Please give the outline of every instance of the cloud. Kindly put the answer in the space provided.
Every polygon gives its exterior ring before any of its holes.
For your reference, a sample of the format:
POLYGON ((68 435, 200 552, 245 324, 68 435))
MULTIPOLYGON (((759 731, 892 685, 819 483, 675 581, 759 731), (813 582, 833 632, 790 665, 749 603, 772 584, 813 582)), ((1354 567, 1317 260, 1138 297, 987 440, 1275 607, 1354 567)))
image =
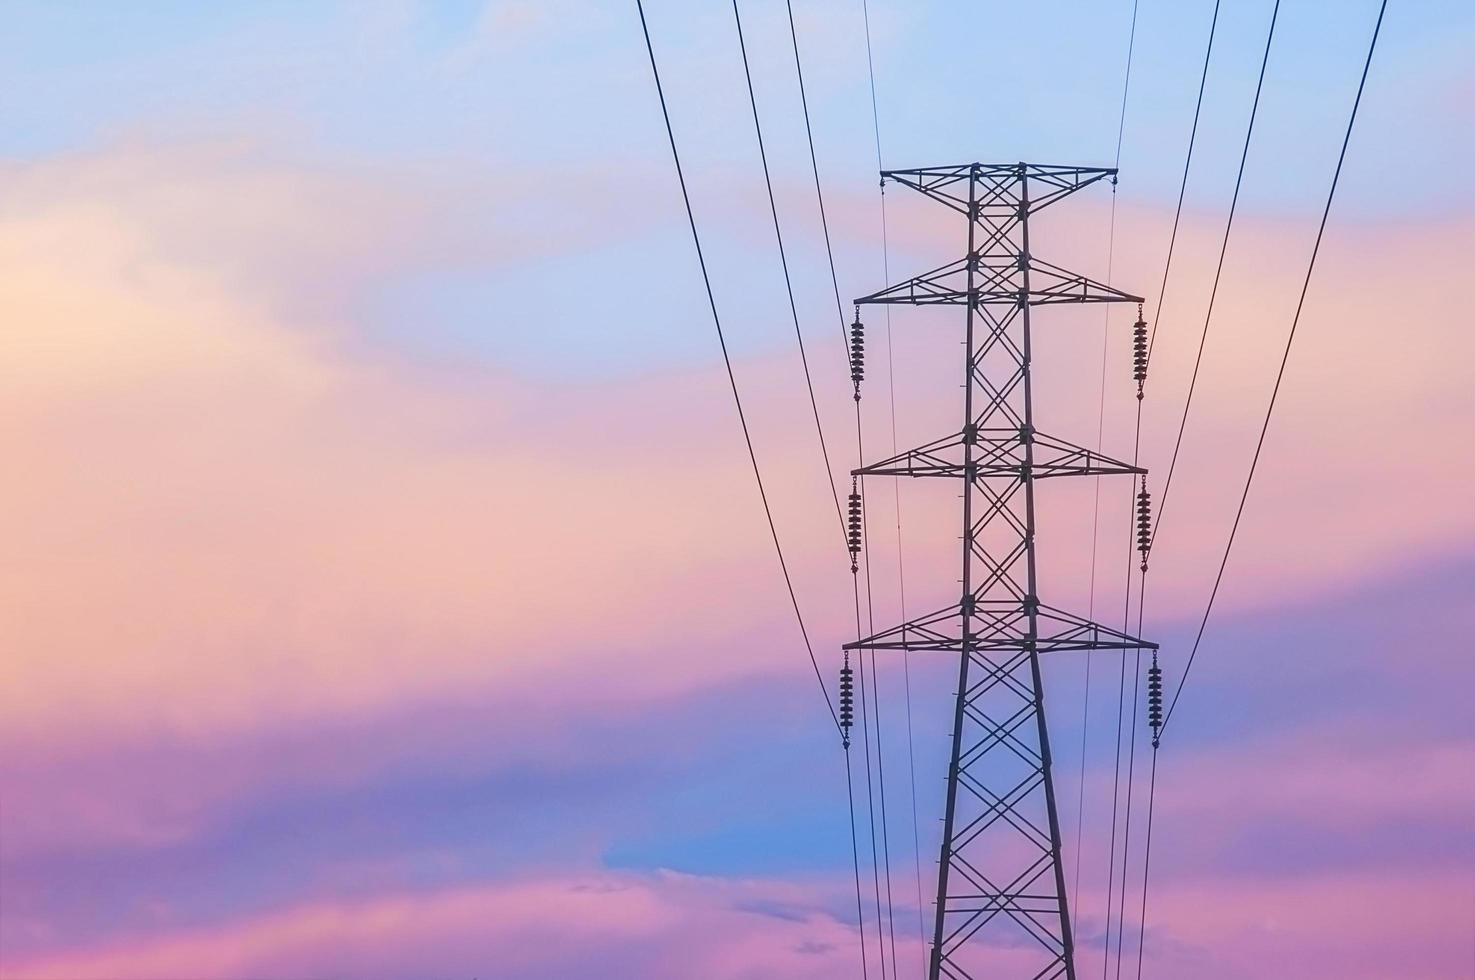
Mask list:
MULTIPOLYGON (((350 304, 315 302, 309 284, 332 281, 332 296, 353 295, 397 267, 484 252, 455 220, 438 237, 439 195, 263 166, 249 153, 220 149, 141 159, 131 152, 31 167, 0 236, 15 326, 5 338, 4 448, 20 476, 8 486, 12 659, 0 736, 57 750, 77 740, 234 737, 324 717, 357 717, 479 690, 531 694, 592 669, 606 697, 642 698, 794 667, 792 641, 722 383, 708 368, 573 385, 519 378, 490 365, 432 370, 395 360, 354 329, 350 304), (768 637, 741 658, 687 654, 739 646, 768 637)), ((1387 312, 1338 292, 1338 283, 1385 284, 1444 260, 1470 232, 1461 225, 1344 232, 1327 254, 1231 576, 1225 609, 1351 581, 1391 558, 1458 549, 1475 531, 1456 494, 1431 494, 1417 507, 1386 510, 1388 486, 1465 484, 1472 465, 1453 446, 1471 410, 1458 372, 1470 341, 1446 295, 1417 293, 1401 312, 1424 336, 1402 344, 1389 338, 1387 312), (1322 542, 1316 550, 1276 546, 1291 527, 1322 542), (1393 346, 1397 355, 1373 361, 1346 353, 1393 346)), ((1168 614, 1198 602, 1253 436, 1253 405, 1265 393, 1286 311, 1285 229, 1248 223, 1236 242, 1266 286, 1226 294, 1156 564, 1154 609, 1168 614)), ((846 596, 822 481, 795 371, 786 354, 738 364, 789 553, 822 644, 843 636, 846 596)), ((947 558, 952 523, 930 487, 906 486, 908 545, 915 568, 947 558)), ((1089 530, 1089 509, 1066 506, 1041 543, 1068 600, 1085 588, 1077 541, 1089 530)), ((904 442, 948 423, 949 399, 923 372, 920 384, 902 384, 904 442)), ((1153 383, 1169 394, 1185 379, 1193 319, 1167 323, 1153 383)), ((1172 308, 1192 311, 1207 232, 1192 223, 1183 235, 1184 284, 1172 308)), ((1062 433, 1082 431, 1095 395, 1069 386, 1055 390, 1062 433)), ((1041 332, 1042 360, 1066 357, 1084 323, 1041 332)), ((1148 430, 1149 460, 1161 461, 1173 427, 1164 403, 1148 430)), ((899 314, 899 357, 936 344, 899 314)), ((841 371, 820 369, 824 405, 843 403, 841 371)), ((1126 248, 1124 280, 1139 279, 1149 251, 1126 248)), ((914 574, 919 603, 929 601, 927 577, 914 574)), ((877 564, 891 560, 888 541, 877 538, 877 564)), ((455 188, 481 209, 474 185, 455 188)))
POLYGON ((1468 895, 1468 877, 1455 872, 1409 873, 1391 872, 1372 874, 1332 874, 1241 878, 1220 874, 1190 883, 1153 886, 1149 916, 1153 925, 1147 936, 1147 969, 1156 975, 1201 977, 1212 980, 1261 975, 1269 963, 1282 976, 1328 976, 1360 980, 1397 976, 1454 976, 1469 966, 1468 944, 1459 938, 1465 931, 1461 896, 1468 895))
MULTIPOLYGON (((17 649, 4 726, 12 737, 45 731, 48 721, 200 736, 317 714, 351 712, 538 671, 549 658, 548 623, 583 630, 656 613, 652 587, 721 552, 720 542, 699 532, 726 491, 704 492, 728 454, 695 444, 722 407, 717 394, 690 399, 696 383, 674 378, 665 394, 686 397, 692 411, 652 434, 641 428, 658 407, 631 388, 608 394, 635 417, 600 417, 598 394, 538 390, 489 370, 473 378, 399 372, 365 354, 359 336, 335 345, 337 323, 311 316, 312 302, 273 303, 241 288, 272 269, 297 280, 300 263, 368 281, 381 273, 369 229, 391 247, 406 223, 396 204, 314 197, 315 183, 226 174, 206 183, 159 175, 160 186, 117 194, 138 181, 135 165, 125 160, 114 179, 83 182, 84 193, 37 181, 30 211, 8 222, 0 251, 15 270, 5 297, 19 326, 8 333, 7 450, 27 463, 7 494, 18 561, 11 569, 17 649), (213 250, 188 258, 194 224, 217 200, 229 202, 219 222, 245 222, 234 267, 213 250), (634 460, 630 451, 661 437, 687 458, 634 460), (270 238, 286 243, 274 266, 258 252, 270 238), (653 505, 650 484, 671 486, 653 505)), ((560 655, 601 656, 578 643, 560 655)), ((731 621, 737 609, 706 617, 731 621)))
POLYGON ((7 965, 6 976, 18 980, 64 976, 75 980, 188 977, 194 980, 330 975, 338 977, 449 975, 507 978, 557 975, 665 978, 709 977, 718 980, 763 977, 848 978, 856 972, 859 955, 854 929, 828 910, 844 904, 844 886, 757 881, 730 883, 663 872, 652 876, 606 875, 528 881, 423 894, 391 894, 354 902, 298 906, 217 929, 122 944, 106 949, 7 965), (790 913, 780 917, 746 909, 777 901, 790 913))
MULTIPOLYGON (((298 905, 212 929, 191 930, 64 955, 6 963, 6 976, 19 980, 48 977, 222 980, 238 977, 468 975, 496 980, 549 975, 661 978, 854 977, 860 952, 854 926, 833 910, 845 907, 847 882, 723 881, 668 873, 641 876, 608 874, 531 880, 430 892, 385 894, 355 901, 298 905), (750 910, 781 906, 783 915, 750 910)), ((1159 884, 1152 893, 1153 926, 1145 938, 1150 971, 1219 980, 1252 975, 1269 961, 1293 973, 1322 971, 1351 980, 1368 980, 1397 974, 1452 975, 1467 965, 1458 901, 1468 883, 1457 873, 1237 878, 1159 884), (1390 903, 1410 914, 1389 917, 1390 903)), ((921 956, 920 944, 902 938, 897 955, 911 963, 921 956)), ((1095 926, 1082 923, 1082 955, 1090 955, 1095 926)), ((995 966, 1017 953, 999 948, 991 952, 995 966)))
MULTIPOLYGON (((425 365, 377 343, 353 300, 396 276, 445 264, 492 265, 560 244, 533 221, 480 219, 523 214, 465 175, 430 191, 396 179, 262 164, 257 153, 230 147, 141 157, 127 151, 31 166, 0 224, 1 298, 14 324, 0 339, 0 450, 13 464, 5 492, 7 683, 0 688, 0 739, 8 786, 24 788, 3 814, 8 863, 69 850, 164 852, 206 839, 224 822, 265 802, 366 785, 482 741, 496 744, 446 765, 548 764, 580 752, 581 717, 641 730, 662 705, 746 683, 809 685, 721 376, 711 363, 581 380, 516 375, 492 359, 425 365)), ((1468 550, 1475 525, 1455 488, 1470 482, 1472 464, 1455 447, 1470 424, 1469 339, 1456 298, 1435 288, 1384 306, 1370 301, 1460 253, 1472 226, 1448 224, 1344 229, 1326 254, 1221 609, 1239 617, 1385 580, 1391 561, 1415 566, 1468 550), (1417 506, 1389 509, 1389 489, 1418 486, 1417 506)), ((124 947, 34 966, 61 975, 292 973, 336 967, 325 950, 361 946, 370 965, 444 933, 455 969, 543 934, 513 915, 507 932, 473 942, 461 932, 525 898, 532 909, 560 908, 575 884, 469 884, 465 890, 349 903, 271 895, 271 911, 227 909, 213 927, 143 929, 124 947)), ((1244 469, 1293 295, 1301 229, 1246 220, 1215 333, 1154 573, 1153 615, 1182 619, 1198 608, 1244 469)), ((852 976, 847 929, 808 912, 803 897, 614 876, 568 900, 635 953, 628 976, 852 976), (719 962, 661 960, 669 936, 709 925, 733 930, 719 962)), ((736 366, 789 556, 822 658, 831 658, 848 628, 845 571, 796 365, 786 347, 742 358, 736 366)), ((1186 383, 1213 224, 1192 219, 1182 238, 1185 276, 1155 364, 1146 454, 1156 468, 1172 446, 1174 393, 1186 383)), ((895 317, 903 445, 954 427, 951 337, 921 315, 895 317)), ((1041 391, 1049 394, 1052 430, 1077 438, 1094 430, 1099 320, 1063 318, 1040 331, 1041 391)), ((904 487, 912 608, 947 601, 955 543, 951 499, 944 488, 904 487)), ((1348 762, 1299 783, 1277 769, 1264 819, 1337 800, 1351 826, 1382 813, 1357 801, 1372 788, 1348 762)), ((1041 548, 1066 605, 1083 599, 1090 496, 1064 490, 1041 548)), ((1121 281, 1150 281, 1157 258, 1144 232, 1162 216, 1125 213, 1121 281)), ((843 440, 846 393, 842 365, 813 353, 831 439, 843 440)), ((1411 770, 1421 791, 1438 801, 1467 752, 1453 744, 1411 770)), ((1108 447, 1123 446, 1130 406, 1123 355, 1109 391, 1108 447)), ((23 924, 30 942, 63 950, 87 929, 43 919, 23 924)), ((1050 257, 1091 269, 1090 212, 1050 257)), ((590 217, 589 236, 617 239, 626 216, 614 204, 590 217)), ((863 405, 873 434, 884 424, 879 374, 863 405)), ((901 247, 918 251, 932 227, 901 222, 901 247)), ((1278 901, 1311 899, 1277 882, 1263 894, 1278 901)), ((890 536, 876 536, 876 567, 890 569, 890 536)), ((1213 773, 1235 773, 1231 757, 1208 754, 1213 773)), ((1377 758, 1374 773, 1400 773, 1397 758, 1377 758)), ((1215 947, 1191 922, 1182 941, 1215 947)), ((599 957, 595 938, 568 955, 599 957)), ((489 308, 488 331, 512 329, 489 308)), ((635 315, 611 308, 611 330, 635 315)), ((1111 336, 1124 353, 1122 317, 1111 336)))

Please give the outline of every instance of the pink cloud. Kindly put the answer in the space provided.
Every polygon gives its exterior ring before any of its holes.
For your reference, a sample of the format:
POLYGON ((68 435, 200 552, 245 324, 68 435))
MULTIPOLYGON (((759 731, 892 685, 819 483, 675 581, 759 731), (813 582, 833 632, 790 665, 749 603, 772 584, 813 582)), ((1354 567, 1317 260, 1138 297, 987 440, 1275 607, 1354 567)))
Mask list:
POLYGON ((144 939, 101 950, 6 965, 5 976, 16 979, 61 977, 104 980, 253 977, 465 975, 485 978, 559 974, 685 978, 699 976, 720 980, 757 977, 849 978, 858 970, 859 951, 853 928, 835 919, 824 907, 844 902, 844 887, 756 881, 731 883, 665 873, 648 877, 605 875, 469 888, 425 894, 386 895, 355 902, 299 906, 217 928, 144 939))
MULTIPOLYGON (((289 178, 226 173, 161 203, 145 186, 136 209, 114 201, 118 183, 94 177, 80 196, 38 178, 29 214, 8 227, 0 249, 16 271, 5 298, 23 327, 9 334, 10 363, 27 365, 6 391, 7 449, 26 475, 11 491, 20 615, 16 699, 3 712, 11 732, 46 730, 48 719, 201 734, 330 712, 371 712, 406 697, 429 699, 472 685, 538 684, 559 665, 602 663, 615 652, 547 642, 541 623, 615 624, 619 657, 654 656, 666 667, 641 683, 690 684, 793 664, 788 650, 745 660, 670 658, 645 622, 709 645, 764 608, 768 627, 785 630, 762 534, 722 386, 707 370, 613 382, 594 390, 506 378, 439 378, 361 358, 242 296, 216 262, 190 263, 178 250, 207 201, 240 199, 255 228, 243 248, 259 249, 269 236, 298 242, 282 264, 321 264, 344 241, 368 256, 374 227, 397 231, 413 207, 394 204, 378 226, 368 205, 346 208, 365 220, 339 230, 289 178), (570 569, 591 585, 568 595, 570 569)), ((1455 444, 1469 412, 1457 368, 1470 341, 1445 297, 1430 291, 1398 311, 1431 333, 1377 364, 1344 353, 1386 346, 1387 312, 1337 301, 1337 282, 1391 280, 1452 254, 1469 231, 1460 225, 1348 239, 1329 251, 1238 556, 1226 607, 1352 580, 1394 556, 1448 549, 1475 533, 1451 494, 1390 515, 1383 510, 1385 480, 1433 486, 1470 482, 1470 462, 1436 447, 1455 444), (1326 542, 1314 552, 1274 547, 1288 526, 1326 542), (1401 246, 1391 259, 1375 246, 1391 237, 1401 246), (1373 412, 1366 391, 1384 393, 1373 412)), ((1282 229, 1247 224, 1238 243, 1267 287, 1225 295, 1190 441, 1158 553, 1157 610, 1184 608, 1202 596, 1208 564, 1197 559, 1221 538, 1255 425, 1252 406, 1265 392, 1240 390, 1236 377, 1268 382, 1286 307, 1282 229)), ((844 586, 821 480, 788 358, 739 365, 804 593, 830 637, 844 632, 844 586)), ((931 487, 906 487, 914 561, 947 560, 952 528, 931 487)), ((1084 586, 1079 547, 1090 512, 1064 507, 1043 535, 1047 566, 1061 569, 1066 600, 1084 586)), ((1186 372, 1191 315, 1165 326, 1154 384, 1170 394, 1186 372)), ((948 422, 946 397, 903 388, 909 440, 948 422)), ((1059 432, 1085 432, 1092 392, 1061 379, 1059 432)), ((1075 356, 1083 323, 1042 332, 1042 360, 1092 361, 1075 356)), ((1150 417, 1148 460, 1161 463, 1173 423, 1166 394, 1150 417)), ((1146 278, 1147 255, 1126 250, 1122 281, 1146 278)), ((1189 227, 1181 261, 1190 268, 1207 232, 1189 227)), ((932 332, 901 339, 903 358, 937 343, 932 332)), ((830 377, 825 404, 842 404, 843 379, 830 377)))
POLYGON ((1400 821, 1420 819, 1458 823, 1461 815, 1475 815, 1475 745, 1463 742, 1368 745, 1342 735, 1335 741, 1307 731, 1288 738, 1237 743, 1233 748, 1194 751, 1191 769, 1171 774, 1161 785, 1159 805, 1167 818, 1206 832, 1210 829, 1227 830, 1262 821, 1298 821, 1330 832, 1373 828, 1400 821))
MULTIPOLYGON (((526 715, 538 752, 558 754, 567 719, 598 705, 633 718, 657 701, 751 677, 809 678, 780 590, 722 379, 710 366, 581 385, 513 377, 495 369, 434 372, 398 363, 358 338, 341 305, 299 302, 308 281, 327 268, 337 295, 409 262, 490 248, 463 229, 435 239, 437 208, 359 183, 349 194, 289 173, 261 174, 206 157, 158 173, 127 158, 34 175, 0 229, 1 297, 14 325, 0 336, 0 451, 14 464, 4 506, 7 681, 0 689, 0 746, 25 774, 4 815, 8 849, 54 851, 76 842, 151 846, 190 838, 216 812, 287 782, 370 780, 384 760, 331 743, 318 754, 242 761, 281 735, 370 726, 403 709, 479 703, 526 715), (122 773, 114 763, 154 744, 189 748, 151 772, 122 773), (407 229, 420 237, 420 260, 392 244, 407 229)), ((1431 288, 1408 298, 1392 288, 1468 251, 1470 220, 1437 225, 1342 229, 1324 259, 1222 611, 1262 607, 1367 580, 1393 561, 1415 562, 1470 547, 1475 521, 1458 492, 1421 493, 1416 506, 1388 509, 1389 487, 1457 488, 1471 483, 1472 465, 1460 447, 1473 418, 1467 378, 1472 342, 1458 298, 1431 288)), ((797 930, 733 913, 694 885, 618 880, 614 892, 571 892, 569 883, 305 908, 44 967, 55 975, 227 975, 332 962, 324 951, 362 943, 372 959, 446 930, 472 956, 539 932, 509 908, 584 908, 598 927, 638 944, 708 923, 732 931, 706 971, 654 961, 645 976, 851 976, 840 951, 795 952, 803 936, 847 951, 845 927, 815 919, 797 930), (477 930, 504 913, 512 924, 482 945, 477 930)), ((1271 376, 1303 249, 1284 225, 1246 220, 1236 241, 1235 287, 1222 297, 1204 385, 1155 566, 1153 614, 1179 617, 1199 604, 1230 513, 1271 376)), ((793 359, 785 352, 738 363, 780 525, 823 655, 847 633, 844 569, 793 359)), ((1183 238, 1185 279, 1170 297, 1147 428, 1149 462, 1165 462, 1175 396, 1186 379, 1214 223, 1193 218, 1183 238)), ((901 381, 903 445, 953 426, 950 329, 902 312, 895 318, 898 357, 917 371, 901 381)), ((1056 432, 1084 441, 1093 430, 1099 325, 1093 317, 1041 329, 1040 354, 1056 432)), ((904 492, 914 609, 945 594, 955 544, 948 491, 908 484, 904 492)), ((1041 544, 1065 605, 1083 601, 1089 496, 1062 488, 1059 512, 1041 544)), ((1273 805, 1295 810, 1330 798, 1355 810, 1367 773, 1349 763, 1285 786, 1273 805)), ((1160 257, 1145 233, 1162 215, 1125 213, 1118 281, 1148 292, 1160 257)), ((1240 932, 1208 934, 1199 920, 1164 914, 1186 943, 1275 950, 1277 935, 1248 921, 1249 892, 1230 910, 1240 932)), ((821 395, 835 444, 842 443, 846 382, 821 333, 821 395)), ((1413 771, 1429 794, 1447 793, 1467 752, 1456 746, 1413 771)), ((1109 449, 1124 452, 1126 356, 1113 379, 1109 449)), ((1267 883, 1277 903, 1342 894, 1326 880, 1299 891, 1267 883)), ((1047 254, 1091 270, 1088 234, 1047 254)), ((879 383, 865 401, 871 433, 883 431, 879 383)), ((876 536, 877 568, 890 567, 890 536, 876 536)), ((1205 893, 1191 890, 1164 905, 1202 906, 1205 893)), ((886 527, 889 493, 880 494, 875 519, 886 527)), ((1377 760, 1380 778, 1400 772, 1397 760, 1377 760)), ((540 247, 532 232, 501 248, 540 247)), ((1113 497, 1103 526, 1123 524, 1113 497)), ((1125 316, 1112 327, 1122 354, 1125 316)))
POLYGON ((1373 980, 1396 976, 1459 976, 1471 966, 1468 942, 1468 875, 1458 872, 1426 873, 1390 871, 1379 873, 1300 875, 1279 878, 1217 876, 1212 880, 1155 885, 1151 897, 1146 976, 1192 976, 1213 980, 1254 976, 1299 976, 1373 980))
MULTIPOLYGON (((255 977, 418 975, 427 972, 496 978, 535 975, 585 975, 592 969, 610 977, 673 978, 851 978, 858 972, 858 941, 852 926, 836 920, 827 909, 844 907, 847 883, 729 882, 662 873, 651 876, 601 875, 373 897, 359 901, 302 905, 212 928, 169 932, 84 952, 6 964, 6 976, 19 980, 48 977, 164 980, 255 977)), ((1146 974, 1223 980, 1258 974, 1270 964, 1285 974, 1368 980, 1396 975, 1449 976, 1468 966, 1468 950, 1463 942, 1465 875, 1388 872, 1281 877, 1252 877, 1159 883, 1153 891, 1146 974)), ((918 943, 902 939, 897 956, 912 964, 922 956, 918 943)), ((994 967, 1016 954, 1001 948, 989 954, 994 967)), ((1083 961, 1094 956, 1087 934, 1081 952, 1083 961)))

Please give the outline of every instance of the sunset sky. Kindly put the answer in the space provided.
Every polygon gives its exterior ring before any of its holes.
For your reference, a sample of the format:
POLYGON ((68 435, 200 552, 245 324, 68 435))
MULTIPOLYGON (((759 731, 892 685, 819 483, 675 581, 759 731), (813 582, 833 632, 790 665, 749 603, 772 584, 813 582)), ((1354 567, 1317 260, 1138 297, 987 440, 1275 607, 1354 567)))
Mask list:
MULTIPOLYGON (((17 980, 213 980, 404 977, 853 980, 859 973, 844 760, 788 606, 719 357, 633 0, 179 3, 7 3, 0 38, 0 519, 0 977, 17 980)), ((1475 7, 1464 0, 1392 0, 1258 478, 1209 630, 1160 756, 1145 975, 1157 980, 1458 978, 1475 975, 1475 508, 1475 330, 1467 297, 1475 244, 1475 7)), ((1284 0, 1198 392, 1148 582, 1146 624, 1175 686, 1234 515, 1377 11, 1375 0, 1284 0)), ((778 265, 730 5, 648 0, 645 7, 760 462, 826 682, 834 685, 852 601, 778 265)), ((869 2, 884 164, 891 168, 993 160, 1112 164, 1132 3, 869 2)), ((1161 485, 1191 370, 1273 0, 1224 3, 1193 168, 1144 409, 1143 457, 1161 485)), ((1141 0, 1116 199, 1112 283, 1157 297, 1213 0, 1141 0)), ((852 467, 848 371, 838 339, 783 2, 743 0, 744 24, 820 411, 842 470, 852 467)), ((793 0, 843 297, 885 285, 861 0, 793 0)), ((921 975, 917 896, 933 890, 954 662, 879 660, 900 976, 921 975)), ((1045 666, 1068 857, 1083 826, 1077 922, 1082 964, 1101 965, 1118 655, 1097 655, 1081 756, 1085 661, 1068 655, 1045 666)), ((1106 329, 1105 451, 1131 455, 1130 309, 1041 313, 1036 348, 1042 428, 1092 444, 1106 329)), ((1104 483, 1095 594, 1091 594, 1091 485, 1043 493, 1040 550, 1047 602, 1108 618, 1121 610, 1129 488, 1104 483)), ((958 428, 956 322, 901 309, 893 315, 897 442, 904 449, 958 428)), ((946 489, 905 484, 899 498, 909 611, 956 601, 956 502, 946 489)), ((1112 188, 1099 184, 1042 220, 1036 253, 1104 280, 1112 188)), ((953 215, 895 188, 886 194, 894 280, 960 252, 953 215)), ((888 486, 872 503, 877 622, 898 620, 896 512, 888 486)), ((874 360, 863 406, 870 444, 889 449, 888 375, 874 360)))

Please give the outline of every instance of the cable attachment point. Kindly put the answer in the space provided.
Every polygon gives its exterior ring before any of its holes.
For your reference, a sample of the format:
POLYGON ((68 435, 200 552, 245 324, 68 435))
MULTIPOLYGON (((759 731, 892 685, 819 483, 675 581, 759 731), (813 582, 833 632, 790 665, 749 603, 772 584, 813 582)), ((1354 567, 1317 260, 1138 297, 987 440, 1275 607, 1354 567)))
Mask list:
POLYGON ((1148 671, 1148 718, 1152 733, 1152 744, 1155 750, 1159 745, 1161 732, 1163 725, 1163 696, 1162 671, 1158 663, 1157 651, 1154 651, 1152 663, 1148 671))
POLYGON ((850 731, 853 726, 853 671, 850 665, 849 653, 847 650, 840 674, 839 701, 839 713, 843 747, 848 749, 850 744, 850 731))
POLYGON ((1137 539, 1137 547, 1141 556, 1140 570, 1145 573, 1148 567, 1148 556, 1152 539, 1150 494, 1146 486, 1146 477, 1144 473, 1137 497, 1136 507, 1137 539))
POLYGON ((857 402, 860 398, 860 385, 864 378, 864 326, 859 315, 859 309, 857 305, 854 320, 850 327, 850 357, 851 377, 854 387, 854 396, 857 402))
POLYGON ((853 477, 851 491, 848 498, 847 533, 847 543, 851 559, 851 570, 854 575, 858 570, 858 557, 862 544, 862 500, 853 477))
POLYGON ((1133 326, 1133 377, 1137 384, 1137 399, 1142 399, 1144 385, 1147 373, 1148 355, 1148 338, 1147 325, 1143 316, 1143 307, 1139 304, 1138 317, 1133 326))

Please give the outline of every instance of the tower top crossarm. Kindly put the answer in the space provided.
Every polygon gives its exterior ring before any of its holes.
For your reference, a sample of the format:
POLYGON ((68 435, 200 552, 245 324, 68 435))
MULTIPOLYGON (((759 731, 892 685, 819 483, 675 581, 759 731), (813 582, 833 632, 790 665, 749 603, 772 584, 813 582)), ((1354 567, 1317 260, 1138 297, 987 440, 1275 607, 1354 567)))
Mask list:
POLYGON ((1041 191, 1024 205, 1031 214, 1074 192, 1105 178, 1115 178, 1117 169, 1038 164, 1019 163, 978 163, 900 170, 881 171, 882 183, 889 180, 911 188, 965 215, 971 207, 966 184, 978 180, 980 193, 972 201, 979 214, 1017 214, 1020 206, 1016 194, 1010 192, 1012 186, 1029 180, 1041 191))
POLYGON ((1116 169, 1019 163, 1010 164, 973 164, 883 172, 883 178, 905 185, 964 215, 970 224, 969 251, 962 258, 854 300, 858 304, 944 305, 1094 303, 1111 302, 1141 303, 1143 299, 1034 256, 1021 232, 1031 215, 1077 191, 1116 174, 1116 169))

